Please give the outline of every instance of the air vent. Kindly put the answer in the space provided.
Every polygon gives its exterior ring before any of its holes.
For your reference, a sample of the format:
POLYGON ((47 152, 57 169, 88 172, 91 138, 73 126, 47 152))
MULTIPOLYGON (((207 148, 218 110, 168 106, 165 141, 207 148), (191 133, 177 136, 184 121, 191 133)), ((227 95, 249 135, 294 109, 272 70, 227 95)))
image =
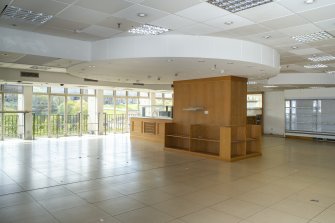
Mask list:
POLYGON ((84 81, 89 82, 98 82, 98 80, 91 79, 85 78, 84 77, 84 81))
POLYGON ((39 73, 27 72, 21 72, 20 76, 23 77, 35 78, 39 78, 39 73))
POLYGON ((142 86, 144 86, 144 83, 133 83, 133 85, 142 86))

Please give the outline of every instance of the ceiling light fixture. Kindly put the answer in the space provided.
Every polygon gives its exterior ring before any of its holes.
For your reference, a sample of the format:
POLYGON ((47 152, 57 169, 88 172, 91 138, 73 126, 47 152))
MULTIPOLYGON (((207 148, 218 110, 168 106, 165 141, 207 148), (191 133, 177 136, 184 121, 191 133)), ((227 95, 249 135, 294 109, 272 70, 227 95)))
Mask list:
POLYGON ((299 42, 306 43, 311 42, 324 40, 329 39, 331 39, 335 37, 331 34, 325 31, 321 31, 321 32, 314 33, 301 35, 291 37, 295 40, 299 42))
POLYGON ((307 4, 312 4, 316 1, 314 0, 305 0, 304 3, 307 4))
POLYGON ((298 49, 300 47, 296 46, 292 46, 291 49, 298 49))
POLYGON ((223 24, 227 25, 231 25, 235 22, 231 21, 228 21, 223 24))
POLYGON ((258 83, 255 81, 249 81, 248 80, 247 85, 254 85, 258 83))
POLYGON ((36 12, 24 9, 14 6, 7 6, 3 13, 1 17, 9 19, 13 19, 22 21, 35 24, 43 24, 48 21, 54 17, 52 15, 48 15, 43 13, 36 12))
POLYGON ((279 86, 269 85, 266 85, 262 87, 266 88, 277 88, 279 86))
POLYGON ((314 56, 309 58, 308 59, 315 62, 328 61, 330 61, 335 60, 335 57, 333 56, 322 56, 316 57, 318 56, 314 56))
POLYGON ((157 26, 146 24, 144 24, 144 25, 130 29, 131 30, 128 30, 129 33, 145 35, 157 35, 170 31, 169 29, 157 26))
POLYGON ((262 37, 265 39, 270 39, 272 37, 269 35, 267 35, 262 37))
POLYGON ((149 14, 143 13, 137 13, 138 18, 139 17, 143 17, 142 18, 147 16, 149 14))
POLYGON ((91 68, 95 68, 97 66, 93 65, 90 65, 87 67, 91 68))
POLYGON ((323 64, 314 64, 312 65, 305 65, 304 67, 308 69, 312 69, 323 68, 329 67, 327 65, 323 64))
POLYGON ((207 2, 218 7, 219 7, 232 13, 234 13, 258 6, 272 2, 274 1, 272 0, 207 0, 207 2))

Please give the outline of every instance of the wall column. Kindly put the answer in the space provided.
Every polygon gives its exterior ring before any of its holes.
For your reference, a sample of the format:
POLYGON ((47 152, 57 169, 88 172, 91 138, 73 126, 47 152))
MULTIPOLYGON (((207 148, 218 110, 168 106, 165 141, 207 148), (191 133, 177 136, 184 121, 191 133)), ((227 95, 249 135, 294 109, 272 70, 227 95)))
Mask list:
POLYGON ((32 106, 33 88, 32 86, 24 86, 23 91, 23 99, 24 97, 23 104, 23 109, 24 111, 28 111, 30 112, 25 114, 24 127, 25 125, 24 132, 24 139, 27 140, 32 140, 33 138, 33 121, 32 106))
POLYGON ((98 129, 99 129, 98 133, 99 135, 103 135, 105 132, 105 127, 104 123, 105 119, 103 111, 104 111, 104 97, 103 90, 101 89, 97 89, 96 92, 97 111, 98 115, 98 129))

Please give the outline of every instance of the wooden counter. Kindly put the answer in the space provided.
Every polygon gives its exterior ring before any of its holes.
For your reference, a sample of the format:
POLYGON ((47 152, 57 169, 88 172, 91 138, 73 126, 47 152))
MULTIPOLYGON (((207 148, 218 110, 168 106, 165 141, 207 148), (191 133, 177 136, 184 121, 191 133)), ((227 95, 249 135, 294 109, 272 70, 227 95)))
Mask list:
POLYGON ((147 140, 159 142, 164 143, 165 133, 165 123, 169 123, 173 121, 172 120, 168 118, 143 117, 132 117, 130 121, 130 136, 147 140))

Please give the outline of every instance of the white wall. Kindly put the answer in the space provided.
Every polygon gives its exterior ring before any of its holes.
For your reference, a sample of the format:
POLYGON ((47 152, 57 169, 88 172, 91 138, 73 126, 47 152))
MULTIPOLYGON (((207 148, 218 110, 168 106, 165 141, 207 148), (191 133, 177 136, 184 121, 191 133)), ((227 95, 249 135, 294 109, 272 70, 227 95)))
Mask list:
POLYGON ((273 92, 265 92, 264 97, 264 133, 267 134, 284 135, 285 131, 285 112, 284 108, 285 104, 284 93, 283 91, 277 91, 273 92))

